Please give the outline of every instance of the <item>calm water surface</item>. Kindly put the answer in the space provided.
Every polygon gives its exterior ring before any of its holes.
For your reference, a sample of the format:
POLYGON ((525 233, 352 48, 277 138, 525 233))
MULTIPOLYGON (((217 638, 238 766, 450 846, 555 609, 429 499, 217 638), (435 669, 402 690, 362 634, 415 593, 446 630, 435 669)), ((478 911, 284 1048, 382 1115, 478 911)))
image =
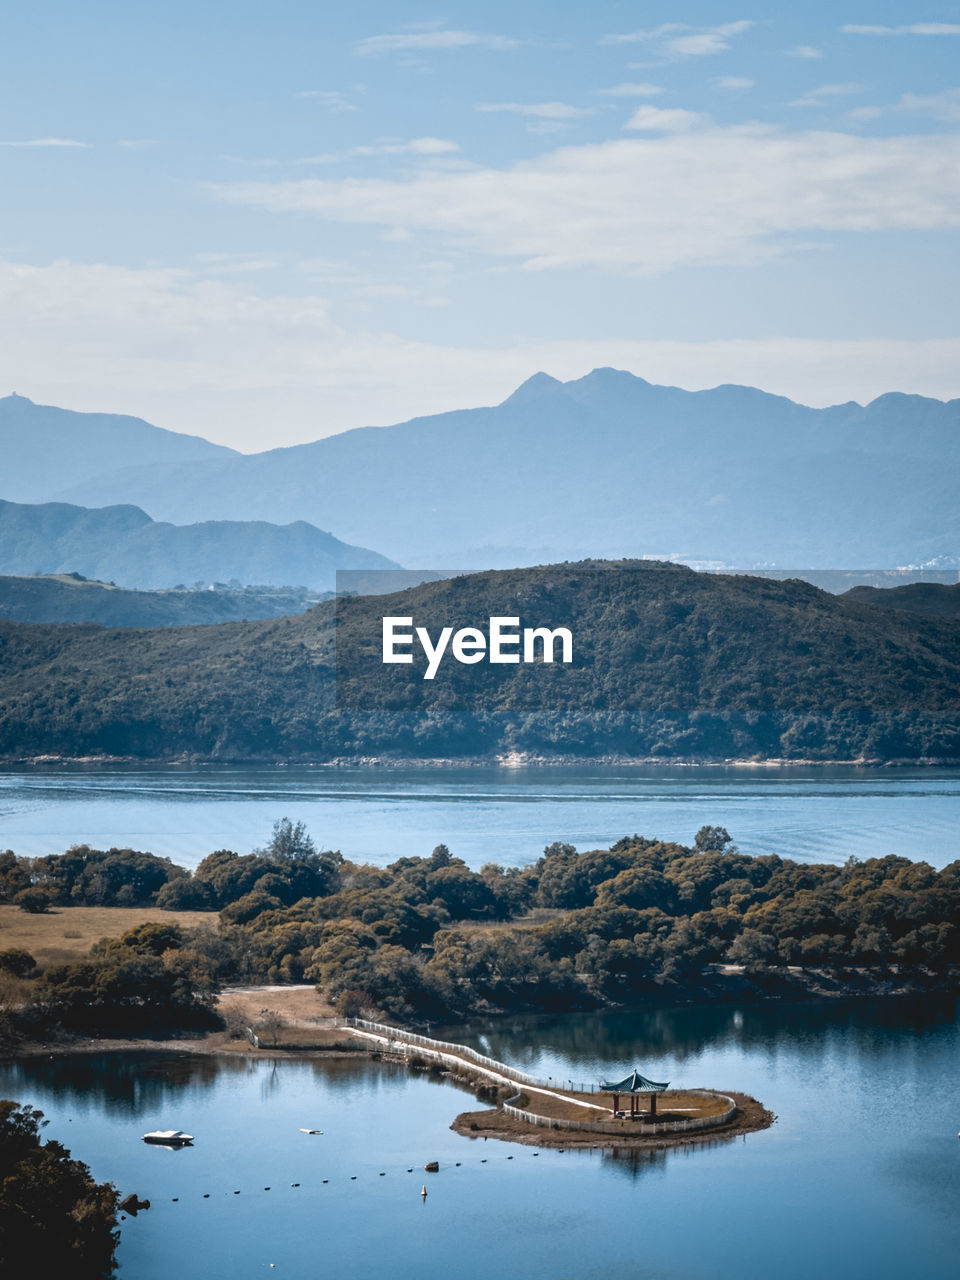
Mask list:
POLYGON ((468 1280, 592 1280, 852 1277, 954 1277, 960 1248, 960 1097, 955 1086, 960 1036, 956 1002, 925 1001, 765 1006, 517 1019, 456 1029, 462 1037, 560 1080, 623 1074, 633 1066, 677 1084, 737 1087, 752 1092, 779 1114, 774 1128, 742 1139, 639 1158, 626 1152, 562 1152, 460 1138, 447 1127, 456 1112, 477 1105, 455 1087, 375 1063, 236 1061, 146 1053, 56 1058, 0 1065, 0 1092, 43 1108, 51 1121, 46 1133, 63 1141, 101 1177, 152 1200, 152 1209, 122 1224, 121 1276, 134 1280, 238 1280, 257 1276, 391 1278, 456 1276, 468 1280), (175 1152, 144 1146, 139 1135, 155 1127, 183 1127, 197 1136, 196 1147, 175 1152), (422 1173, 428 1159, 440 1160, 440 1174, 422 1173), (323 1137, 304 1136, 300 1127, 323 1127, 323 1137))
POLYGON ((386 863, 400 856, 427 854, 440 841, 475 868, 489 860, 516 866, 535 860, 547 843, 561 839, 582 849, 604 847, 624 835, 636 833, 687 842, 705 822, 725 825, 744 852, 840 863, 850 856, 896 853, 942 866, 960 856, 960 769, 871 770, 855 768, 744 768, 662 767, 378 769, 219 767, 112 768, 60 766, 0 773, 0 845, 25 855, 61 852, 74 842, 146 849, 191 867, 217 847, 246 852, 269 839, 273 822, 284 815, 303 820, 319 846, 339 849, 350 859, 386 863))

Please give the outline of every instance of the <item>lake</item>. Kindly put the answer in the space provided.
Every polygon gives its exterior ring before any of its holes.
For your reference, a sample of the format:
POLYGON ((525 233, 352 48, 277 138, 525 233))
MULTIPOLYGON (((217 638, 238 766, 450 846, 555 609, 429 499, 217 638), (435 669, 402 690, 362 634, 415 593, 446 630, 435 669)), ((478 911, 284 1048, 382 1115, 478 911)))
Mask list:
POLYGON ((672 1084, 742 1089, 762 1099, 779 1117, 772 1129, 732 1141, 645 1155, 622 1151, 556 1151, 457 1137, 448 1127, 456 1112, 478 1106, 469 1093, 395 1066, 350 1060, 322 1062, 202 1058, 149 1052, 47 1058, 0 1065, 0 1093, 40 1107, 51 1120, 45 1136, 59 1138, 101 1178, 151 1200, 151 1209, 121 1224, 120 1275, 131 1280, 238 1280, 260 1276, 486 1280, 699 1280, 831 1277, 954 1277, 960 1248, 960 1105, 955 1084, 960 1038, 956 1001, 927 998, 902 1001, 725 1007, 514 1018, 447 1031, 538 1073, 577 1080, 624 1075, 632 1066, 672 1084), (143 1131, 181 1127, 196 1135, 195 1147, 175 1152, 142 1144, 143 1131), (439 1174, 422 1172, 430 1159, 440 1160, 439 1174), (321 1127, 323 1136, 305 1136, 300 1127, 321 1127))
POLYGON ((532 768, 454 767, 440 769, 220 766, 111 767, 60 765, 6 770, 0 776, 0 845, 25 856, 62 852, 72 843, 145 849, 192 868, 213 849, 230 848, 242 853, 267 842, 276 818, 302 819, 319 847, 338 848, 350 859, 385 864, 400 856, 425 855, 441 841, 474 868, 487 861, 520 866, 537 859, 546 844, 560 839, 583 849, 605 847, 623 835, 636 833, 690 843, 700 825, 724 825, 744 852, 835 863, 892 852, 941 866, 960 857, 960 769, 868 769, 856 767, 735 767, 665 766, 532 768))

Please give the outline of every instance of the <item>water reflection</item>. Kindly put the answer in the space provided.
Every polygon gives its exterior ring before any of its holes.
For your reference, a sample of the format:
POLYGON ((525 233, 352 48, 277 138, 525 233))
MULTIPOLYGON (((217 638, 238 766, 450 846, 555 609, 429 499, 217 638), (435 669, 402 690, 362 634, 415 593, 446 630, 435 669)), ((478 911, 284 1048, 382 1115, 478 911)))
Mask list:
POLYGON ((213 1058, 156 1052, 74 1055, 0 1064, 0 1093, 37 1105, 51 1118, 47 1135, 63 1141, 102 1178, 153 1201, 150 1212, 122 1225, 122 1272, 139 1280, 232 1280, 275 1268, 291 1276, 350 1275, 356 1280, 419 1280, 426 1270, 475 1280, 504 1275, 529 1280, 636 1280, 637 1276, 732 1280, 777 1273, 781 1280, 847 1275, 886 1280, 905 1275, 953 1279, 960 1247, 960 1144, 957 1140, 956 1065, 960 1039, 953 1000, 917 1000, 687 1008, 480 1022, 452 1033, 557 1078, 604 1075, 645 1058, 688 1067, 689 1082, 745 1089, 776 1111, 780 1121, 765 1132, 660 1151, 544 1149, 462 1138, 448 1128, 456 1113, 478 1107, 468 1092, 394 1064, 350 1059, 213 1058), (198 1135, 195 1147, 175 1157, 141 1143, 145 1129, 180 1127, 198 1135), (440 1160, 426 1207, 419 1200, 423 1164, 440 1160), (323 1137, 304 1136, 307 1125, 323 1128, 323 1137))
POLYGON ((776 1002, 741 1005, 705 1005, 622 1011, 600 1011, 563 1015, 534 1015, 494 1020, 474 1020, 459 1026, 442 1028, 435 1034, 469 1044, 487 1054, 534 1072, 548 1059, 568 1064, 568 1068, 590 1074, 603 1063, 634 1065, 634 1057, 668 1058, 680 1064, 700 1058, 708 1048, 714 1053, 727 1050, 760 1051, 774 1057, 782 1051, 820 1061, 832 1051, 835 1040, 842 1040, 846 1053, 881 1054, 889 1047, 890 1036, 920 1041, 956 1021, 958 1002, 955 996, 925 996, 853 1000, 839 999, 790 1003, 776 1002))

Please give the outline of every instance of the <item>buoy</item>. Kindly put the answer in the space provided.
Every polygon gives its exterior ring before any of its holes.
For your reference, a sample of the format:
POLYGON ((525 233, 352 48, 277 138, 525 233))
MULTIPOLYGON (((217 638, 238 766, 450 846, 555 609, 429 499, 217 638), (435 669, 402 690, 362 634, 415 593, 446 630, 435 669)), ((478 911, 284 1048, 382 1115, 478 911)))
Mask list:
POLYGON ((385 1176, 385 1172, 380 1172, 379 1176, 381 1177, 385 1176))
POLYGON ((210 1194, 208 1193, 204 1193, 203 1196, 203 1198, 210 1198, 210 1194))
POLYGON ((357 1180, 357 1176, 356 1175, 352 1175, 351 1178, 351 1180, 357 1180))

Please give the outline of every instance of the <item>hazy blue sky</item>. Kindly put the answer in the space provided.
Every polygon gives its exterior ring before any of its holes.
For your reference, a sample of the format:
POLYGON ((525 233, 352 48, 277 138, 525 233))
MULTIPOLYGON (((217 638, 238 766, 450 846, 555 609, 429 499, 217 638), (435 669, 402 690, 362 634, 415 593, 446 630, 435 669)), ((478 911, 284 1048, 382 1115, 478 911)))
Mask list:
POLYGON ((904 389, 946 398, 960 395, 957 256, 960 199, 960 3, 612 3, 299 3, 9 0, 0 17, 0 301, 0 389, 75 408, 125 411, 245 449, 316 438, 342 428, 499 400, 538 368, 565 379, 605 364, 690 388, 745 381, 816 405, 904 389))

